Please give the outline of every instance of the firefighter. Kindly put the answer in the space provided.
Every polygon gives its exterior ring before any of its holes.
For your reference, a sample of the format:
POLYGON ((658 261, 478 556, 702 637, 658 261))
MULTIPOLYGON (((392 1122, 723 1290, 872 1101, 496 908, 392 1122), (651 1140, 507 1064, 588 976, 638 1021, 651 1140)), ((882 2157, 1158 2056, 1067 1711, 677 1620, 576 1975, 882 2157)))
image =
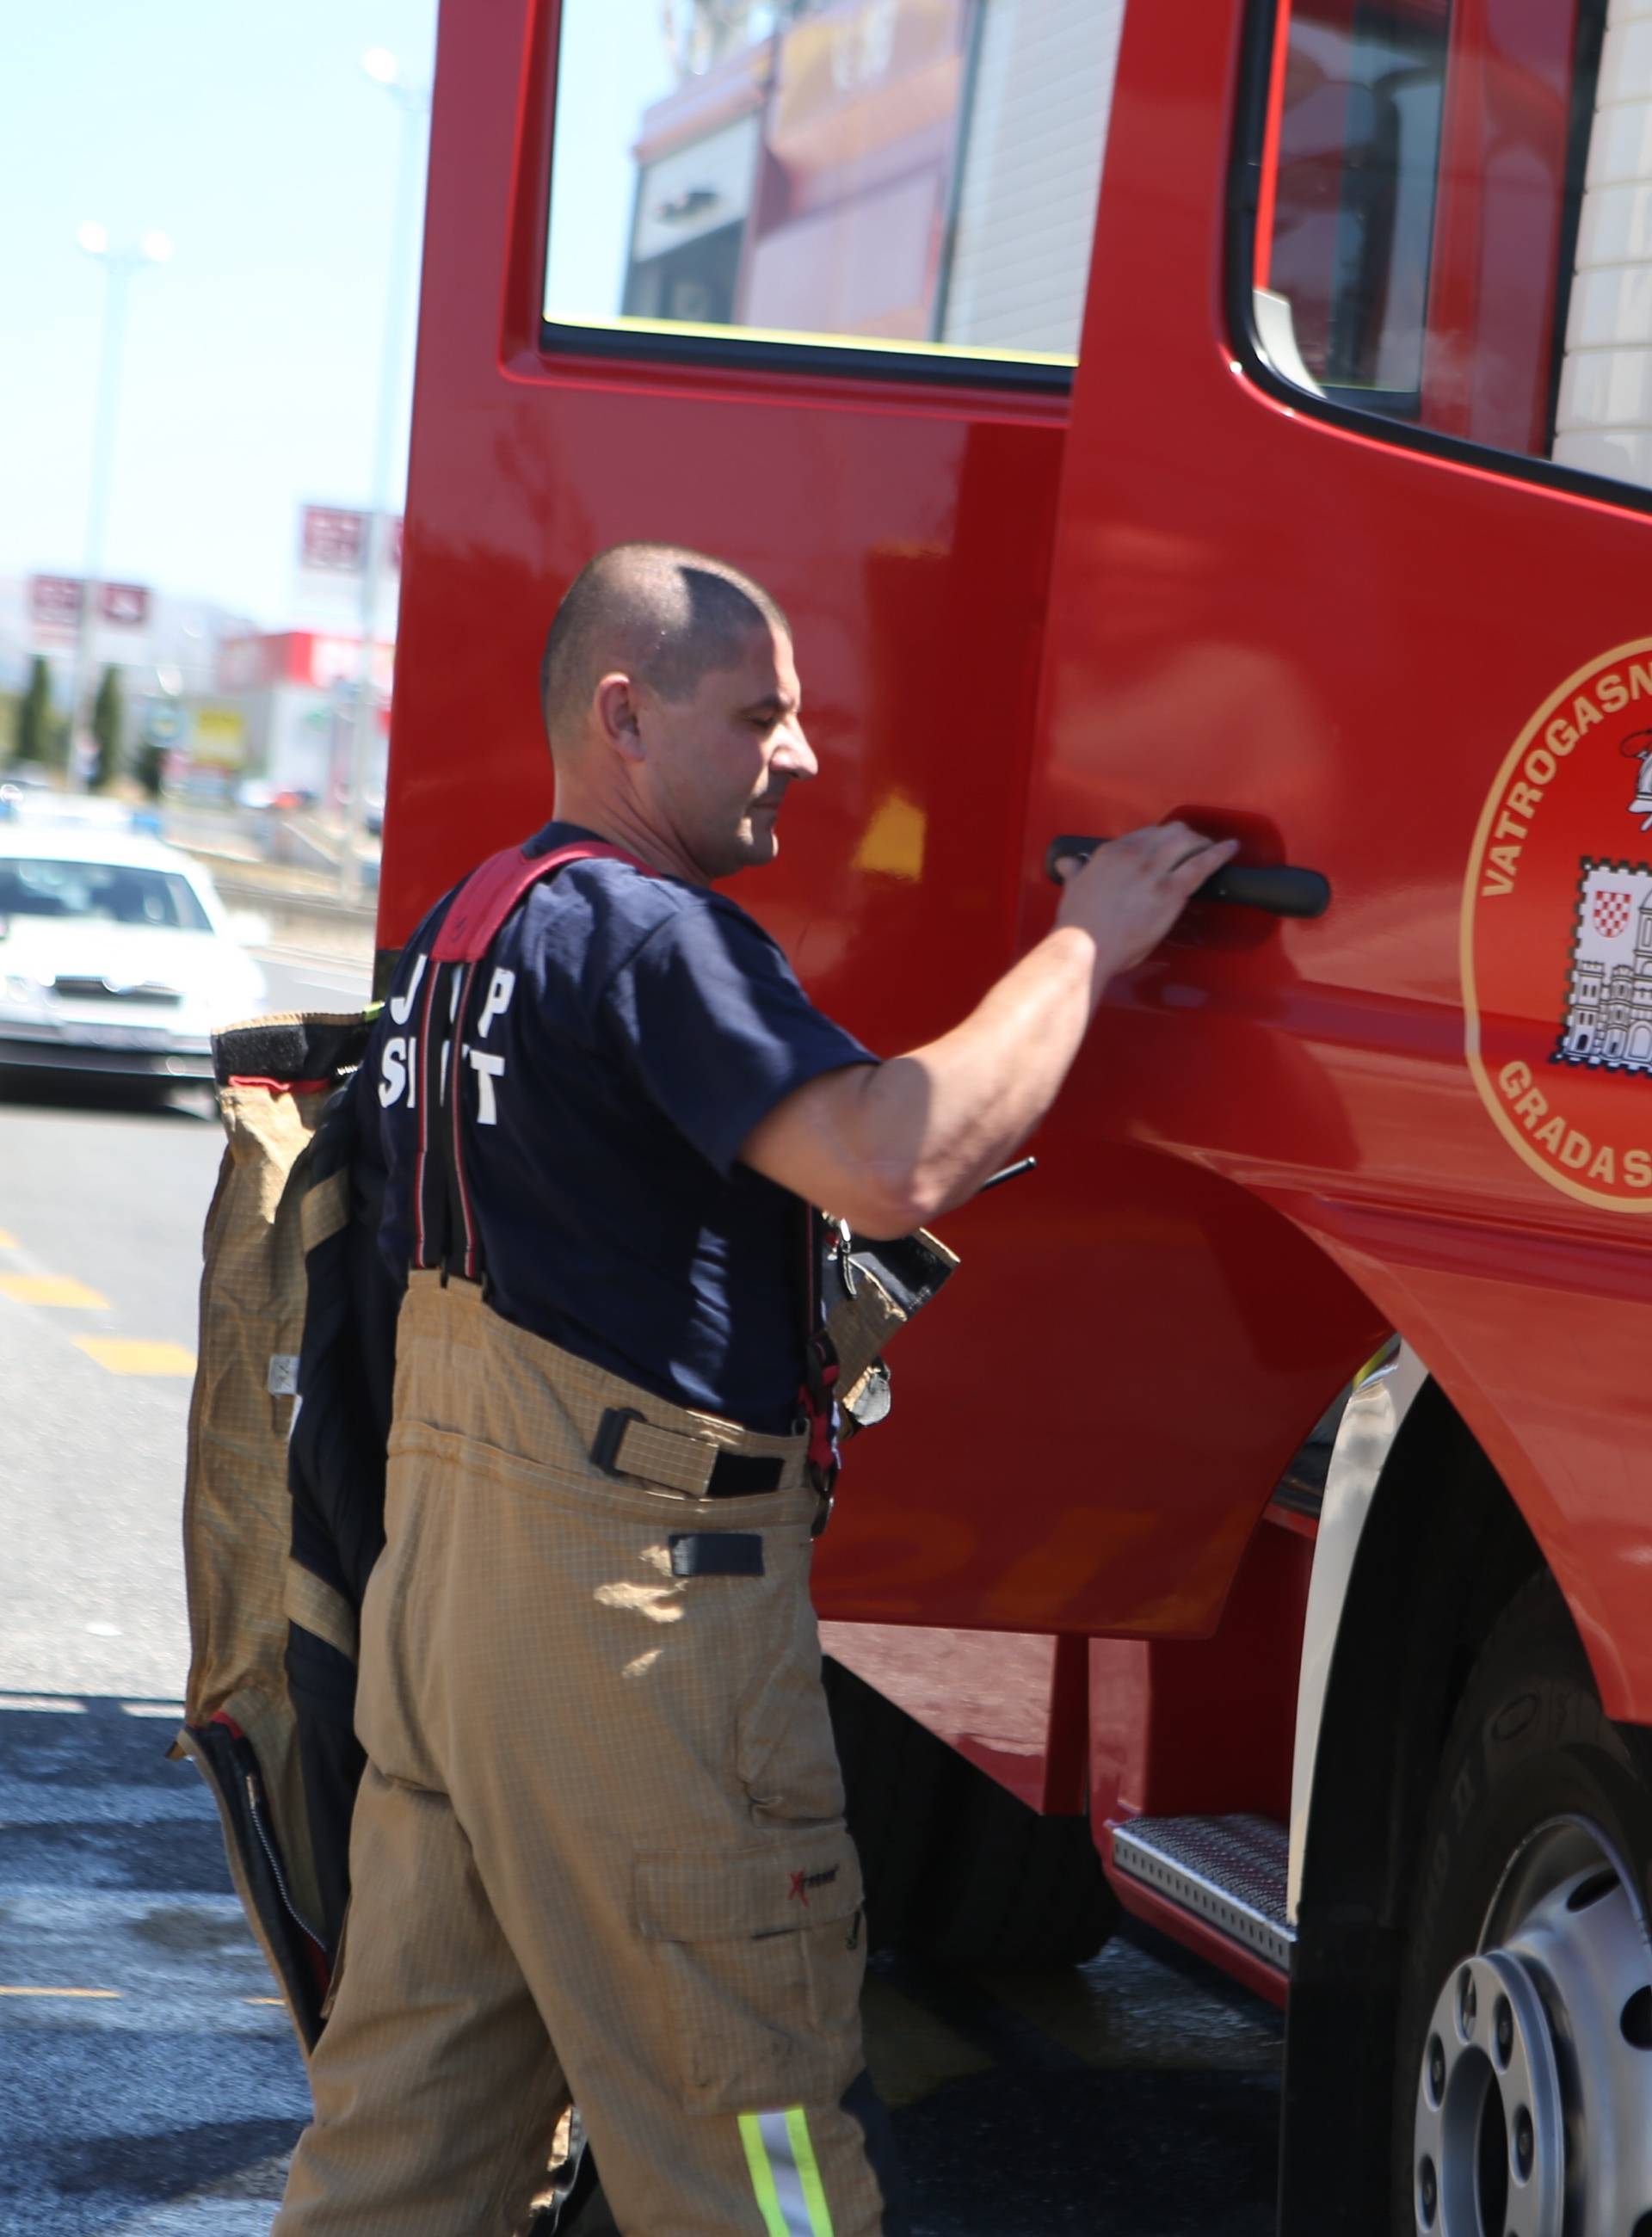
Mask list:
POLYGON ((869 2237, 902 2227, 880 2109, 863 2071, 858 2012, 865 1940, 807 1581, 825 1480, 819 1389, 809 1401, 798 1198, 876 1237, 895 1237, 967 1198, 1043 1118, 1113 974, 1144 957, 1232 850, 1173 823, 1121 838, 1067 878, 1055 928, 941 1039, 883 1063, 809 1003, 777 947, 717 883, 773 860, 788 793, 816 775, 787 619, 763 590, 715 558, 640 544, 598 556, 573 583, 551 627, 541 675, 558 813, 527 853, 606 842, 603 854, 563 862, 507 914, 466 993, 441 958, 447 896, 405 949, 368 1064, 389 1171, 383 1247, 409 1276, 400 1317, 384 1547, 362 1606, 357 1727, 367 1759, 350 1840, 353 1904, 276 2237, 491 2237, 521 2225, 571 2092, 595 2148, 611 2212, 627 2237, 869 2237))

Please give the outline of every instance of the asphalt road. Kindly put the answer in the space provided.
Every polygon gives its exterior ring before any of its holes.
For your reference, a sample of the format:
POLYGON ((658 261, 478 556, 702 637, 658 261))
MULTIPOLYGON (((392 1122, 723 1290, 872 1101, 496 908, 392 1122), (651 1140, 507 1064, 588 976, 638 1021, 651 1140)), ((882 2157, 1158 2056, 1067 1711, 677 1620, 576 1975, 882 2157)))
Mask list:
MULTIPOLYGON (((295 2045, 229 1888, 214 1813, 194 1770, 166 1760, 188 1660, 176 1520, 193 1349, 200 1231, 221 1144, 207 1099, 184 1091, 161 1113, 82 1094, 0 1098, 0 2231, 9 2237, 263 2237, 307 2102, 295 2045)), ((902 2136, 915 2194, 915 2237, 1265 2237, 1272 2225, 1280 2029, 1272 2010, 1201 1972, 1154 1937, 1128 1934, 1071 1975, 943 1977, 878 1961, 865 2003, 869 2059, 902 2136)), ((268 962, 272 1006, 329 1006, 363 997, 365 973, 290 956, 268 962)))

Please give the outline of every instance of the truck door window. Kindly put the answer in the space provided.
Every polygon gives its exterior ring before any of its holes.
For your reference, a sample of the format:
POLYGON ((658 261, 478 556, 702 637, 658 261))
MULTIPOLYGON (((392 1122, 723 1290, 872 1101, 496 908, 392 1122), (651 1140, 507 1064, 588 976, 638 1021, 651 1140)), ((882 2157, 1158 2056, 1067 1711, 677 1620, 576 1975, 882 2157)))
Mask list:
POLYGON ((1273 38, 1252 264, 1255 340, 1279 377, 1328 401, 1403 426, 1652 487, 1652 20, 1641 0, 1265 0, 1273 38))
POLYGON ((689 341, 749 349, 755 343, 960 360, 1061 376, 1075 363, 1124 0, 563 0, 544 310, 545 346, 568 347, 602 334, 634 337, 639 348, 689 341))
POLYGON ((1434 235, 1445 59, 1444 8, 1416 14, 1308 0, 1292 12, 1278 129, 1273 223, 1267 245, 1265 285, 1291 302, 1300 360, 1318 387, 1366 406, 1410 417, 1420 406, 1428 287, 1434 235))

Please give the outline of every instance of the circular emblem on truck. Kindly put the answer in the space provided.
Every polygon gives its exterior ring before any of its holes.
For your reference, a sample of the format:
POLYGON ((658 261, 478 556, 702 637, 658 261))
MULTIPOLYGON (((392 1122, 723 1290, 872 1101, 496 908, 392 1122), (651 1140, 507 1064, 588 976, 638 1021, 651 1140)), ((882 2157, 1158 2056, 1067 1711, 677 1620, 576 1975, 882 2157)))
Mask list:
POLYGON ((1464 888, 1462 963, 1468 1062, 1492 1118, 1519 1155, 1556 1187, 1581 1200, 1619 1211, 1652 1215, 1652 637, 1618 648, 1571 676, 1532 717, 1505 759, 1480 820, 1464 888))

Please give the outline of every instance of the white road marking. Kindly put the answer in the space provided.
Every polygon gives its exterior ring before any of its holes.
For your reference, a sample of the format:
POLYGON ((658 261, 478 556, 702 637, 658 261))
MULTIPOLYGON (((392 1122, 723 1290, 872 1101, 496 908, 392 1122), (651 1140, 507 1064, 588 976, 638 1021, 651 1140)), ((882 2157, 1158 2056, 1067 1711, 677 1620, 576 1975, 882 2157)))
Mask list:
POLYGON ((271 2000, 274 1987, 235 1897, 148 1891, 62 1891, 38 1887, 8 1890, 0 1948, 0 2037, 71 2031, 126 2034, 175 2031, 291 2040, 291 2028, 283 2004, 271 2000))

